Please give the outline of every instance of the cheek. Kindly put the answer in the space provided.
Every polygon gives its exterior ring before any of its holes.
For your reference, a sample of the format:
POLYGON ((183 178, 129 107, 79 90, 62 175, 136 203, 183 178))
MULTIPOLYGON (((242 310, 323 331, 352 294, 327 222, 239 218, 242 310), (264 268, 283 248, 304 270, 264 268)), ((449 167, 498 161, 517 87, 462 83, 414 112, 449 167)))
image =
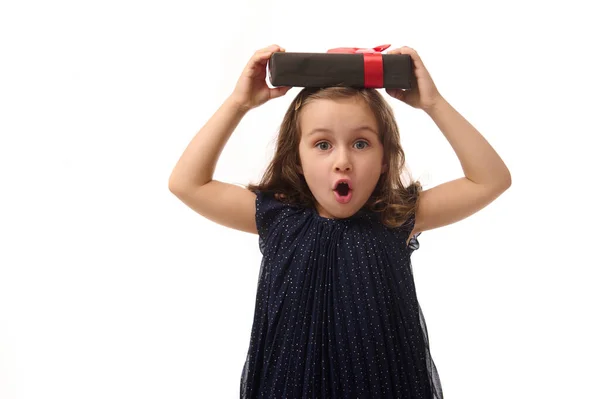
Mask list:
POLYGON ((300 158, 304 177, 308 184, 311 189, 318 189, 324 185, 329 185, 328 176, 326 172, 326 168, 327 168, 324 164, 322 158, 321 160, 317 157, 312 157, 308 154, 301 154, 300 158))
POLYGON ((324 170, 325 169, 318 164, 309 162, 304 166, 304 171, 305 179, 309 182, 313 184, 321 184, 327 180, 327 175, 324 170))
POLYGON ((369 180, 377 180, 380 178, 381 172, 383 168, 381 164, 381 159, 378 157, 373 157, 365 160, 359 165, 357 165, 359 171, 363 178, 369 180))

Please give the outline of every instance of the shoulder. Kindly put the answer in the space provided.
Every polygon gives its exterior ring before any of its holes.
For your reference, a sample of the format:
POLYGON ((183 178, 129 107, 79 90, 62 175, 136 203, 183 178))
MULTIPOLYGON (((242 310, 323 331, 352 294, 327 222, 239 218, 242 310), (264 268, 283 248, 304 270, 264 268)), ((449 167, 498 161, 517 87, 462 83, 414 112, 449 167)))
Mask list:
POLYGON ((256 214, 257 228, 266 227, 275 223, 280 220, 288 217, 292 215, 297 214, 301 211, 305 210, 305 208, 298 205, 290 204, 284 201, 286 195, 265 191, 253 191, 256 195, 256 214))
POLYGON ((404 221, 397 227, 393 229, 398 235, 402 240, 405 245, 412 249, 417 249, 419 244, 418 243, 417 238, 421 233, 416 225, 416 212, 411 212, 404 217, 404 221))
POLYGON ((261 251, 264 255, 267 246, 272 245, 276 241, 280 240, 286 235, 290 235, 295 226, 305 223, 306 217, 306 209, 300 206, 288 204, 282 201, 282 196, 272 192, 264 191, 253 191, 256 195, 256 225, 259 236, 259 243, 261 251))

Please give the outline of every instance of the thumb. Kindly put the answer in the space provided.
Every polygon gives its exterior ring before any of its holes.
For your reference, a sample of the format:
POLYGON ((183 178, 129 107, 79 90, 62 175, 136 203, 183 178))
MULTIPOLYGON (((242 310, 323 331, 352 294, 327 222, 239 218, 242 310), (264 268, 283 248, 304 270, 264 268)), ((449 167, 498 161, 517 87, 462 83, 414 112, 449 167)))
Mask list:
POLYGON ((386 89, 386 92, 391 96, 399 100, 404 101, 404 91, 400 89, 386 89))
POLYGON ((292 87, 290 86, 281 86, 283 87, 279 87, 271 89, 270 90, 270 98, 272 99, 280 97, 286 94, 292 87))

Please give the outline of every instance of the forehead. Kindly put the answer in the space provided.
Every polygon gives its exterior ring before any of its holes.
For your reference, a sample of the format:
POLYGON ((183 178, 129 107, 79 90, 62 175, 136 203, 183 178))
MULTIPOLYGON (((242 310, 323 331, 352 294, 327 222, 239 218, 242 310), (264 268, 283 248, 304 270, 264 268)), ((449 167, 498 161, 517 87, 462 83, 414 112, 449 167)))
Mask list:
POLYGON ((302 107, 299 117, 300 129, 303 136, 310 134, 314 129, 323 129, 340 132, 354 130, 365 125, 366 126, 377 132, 377 122, 375 116, 369 107, 362 99, 356 98, 350 98, 348 99, 333 100, 325 99, 313 100, 302 107))

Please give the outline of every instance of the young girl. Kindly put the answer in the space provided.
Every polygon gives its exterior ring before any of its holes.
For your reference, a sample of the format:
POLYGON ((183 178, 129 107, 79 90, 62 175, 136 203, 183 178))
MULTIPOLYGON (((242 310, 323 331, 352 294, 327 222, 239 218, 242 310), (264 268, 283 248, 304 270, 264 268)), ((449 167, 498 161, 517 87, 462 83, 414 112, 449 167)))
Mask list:
POLYGON ((183 202, 208 219, 225 226, 259 235, 259 245, 262 257, 250 345, 241 380, 241 398, 443 398, 441 384, 429 347, 426 325, 416 295, 410 259, 412 252, 420 247, 416 237, 424 231, 447 225, 468 217, 489 204, 512 184, 507 167, 486 140, 441 97, 418 54, 407 46, 388 52, 411 55, 418 87, 410 91, 386 89, 390 96, 427 113, 445 135, 460 160, 465 176, 424 191, 417 181, 404 187, 400 179, 405 160, 392 110, 377 90, 345 88, 303 89, 290 104, 281 125, 275 155, 260 183, 243 188, 211 179, 219 156, 232 132, 248 111, 287 92, 289 87, 269 88, 266 83, 266 63, 273 52, 285 50, 275 44, 255 53, 242 73, 232 94, 190 143, 172 172, 168 187, 183 202))

